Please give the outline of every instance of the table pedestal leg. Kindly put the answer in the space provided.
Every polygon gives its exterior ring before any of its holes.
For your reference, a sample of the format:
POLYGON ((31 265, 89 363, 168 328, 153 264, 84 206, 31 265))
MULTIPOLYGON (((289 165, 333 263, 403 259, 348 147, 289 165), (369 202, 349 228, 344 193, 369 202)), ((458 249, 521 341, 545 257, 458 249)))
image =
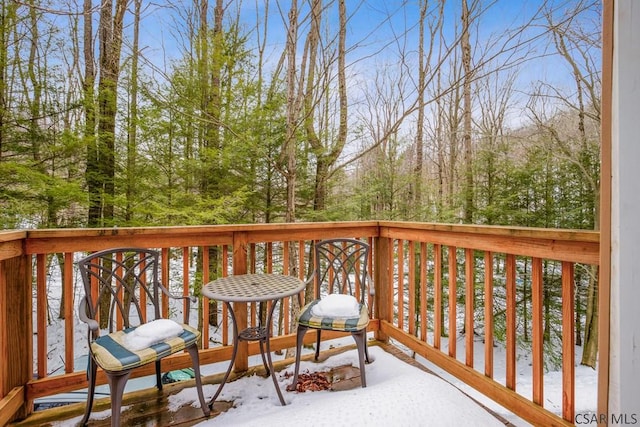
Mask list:
POLYGON ((273 367, 270 346, 271 328, 274 310, 277 302, 273 303, 267 317, 267 327, 259 327, 257 332, 254 328, 248 328, 246 331, 251 333, 239 333, 236 322, 235 314, 231 303, 225 302, 231 317, 233 325, 233 351, 230 362, 224 377, 216 392, 209 402, 209 406, 212 410, 215 401, 220 394, 229 376, 235 361, 240 340, 258 340, 262 359, 266 370, 267 375, 271 376, 281 404, 285 407, 286 403, 280 389, 278 383, 273 367))
POLYGON ((267 318, 266 341, 266 354, 268 362, 268 370, 271 374, 272 379, 280 401, 283 406, 287 405, 286 404, 277 381, 276 375, 273 369, 270 346, 271 329, 273 312, 278 301, 275 301, 272 305, 267 318))
POLYGON ((218 388, 216 392, 209 402, 209 408, 212 409, 215 401, 221 392, 229 376, 235 361, 238 349, 238 330, 236 322, 235 316, 232 305, 228 302, 225 303, 231 316, 233 327, 233 350, 230 362, 224 377, 218 388))

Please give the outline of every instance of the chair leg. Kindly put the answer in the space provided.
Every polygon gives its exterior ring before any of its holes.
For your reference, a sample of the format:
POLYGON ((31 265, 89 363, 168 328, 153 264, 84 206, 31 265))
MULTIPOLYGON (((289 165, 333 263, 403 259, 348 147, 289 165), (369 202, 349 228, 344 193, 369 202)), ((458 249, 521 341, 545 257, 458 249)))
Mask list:
POLYGON ((298 325, 297 329, 296 346, 296 356, 295 363, 293 380, 291 384, 287 388, 288 390, 295 391, 297 388, 298 376, 301 357, 301 351, 304 337, 306 333, 307 327, 298 325))
POLYGON ((205 401, 203 393, 202 385, 202 381, 200 371, 199 355, 197 346, 195 344, 185 349, 190 354, 194 371, 197 391, 199 400, 205 417, 209 417, 210 413, 209 405, 205 401))
POLYGON ((317 334, 316 339, 315 358, 316 362, 318 360, 320 352, 321 336, 321 329, 317 329, 316 332, 317 334))
POLYGON ((86 425, 91 412, 94 399, 95 386, 95 382, 97 373, 97 365, 90 355, 89 356, 87 371, 88 381, 87 397, 87 401, 84 415, 80 423, 81 427, 86 425))
POLYGON ((156 382, 156 386, 158 390, 162 390, 163 386, 161 376, 161 363, 158 359, 155 363, 156 382))
POLYGON ((368 353, 366 339, 366 329, 363 330, 352 332, 352 335, 356 343, 357 349, 358 350, 359 366, 361 374, 361 384, 363 388, 366 387, 365 362, 365 354, 367 354, 366 358, 368 363, 368 353))
POLYGON ((123 394, 126 383, 130 375, 131 371, 127 371, 123 373, 113 374, 107 373, 107 378, 110 386, 111 402, 111 427, 120 427, 120 416, 123 394))
POLYGON ((366 329, 363 333, 364 337, 364 344, 365 356, 365 360, 367 364, 371 363, 371 362, 368 351, 367 336, 366 329))
POLYGON ((262 360, 265 371, 267 376, 270 376, 271 373, 265 355, 265 344, 266 340, 260 339, 259 340, 259 346, 262 360))

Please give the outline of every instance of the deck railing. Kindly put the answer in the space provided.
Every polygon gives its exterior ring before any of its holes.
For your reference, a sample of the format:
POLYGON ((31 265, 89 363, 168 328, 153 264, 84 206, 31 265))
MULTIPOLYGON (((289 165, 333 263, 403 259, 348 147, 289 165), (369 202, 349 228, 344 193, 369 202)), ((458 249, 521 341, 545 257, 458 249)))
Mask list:
MULTIPOLYGON (((326 238, 353 237, 367 240, 374 246, 370 263, 375 288, 371 303, 373 320, 369 328, 379 340, 392 340, 419 354, 529 422, 539 425, 572 424, 575 415, 574 292, 577 268, 598 265, 599 235, 595 232, 374 221, 364 222, 230 225, 225 226, 41 230, 0 232, 0 426, 12 419, 26 417, 32 410, 34 399, 86 387, 85 366, 75 366, 79 355, 86 354, 86 348, 76 348, 76 336, 86 334, 86 327, 78 322, 75 314, 81 286, 75 273, 75 261, 88 252, 114 247, 140 247, 162 249, 162 280, 175 292, 193 292, 193 287, 219 276, 252 272, 275 272, 307 277, 312 242, 326 238), (563 396, 561 417, 544 408, 545 313, 544 290, 555 267, 560 267, 563 396), (529 301, 533 392, 529 397, 516 391, 517 333, 522 330, 519 308, 523 301, 529 301), (494 378, 493 345, 486 345, 483 367, 474 362, 474 336, 479 334, 486 343, 493 343, 497 317, 505 335, 506 371, 504 378, 494 378), (58 341, 46 332, 54 322, 61 322, 65 338, 58 341), (523 284, 528 284, 529 294, 522 295, 523 284), (57 313, 50 311, 56 298, 57 313)), ((226 313, 222 304, 213 305, 202 303, 196 318, 203 335, 200 359, 203 365, 230 359, 231 350, 226 313), (211 341, 215 331, 218 342, 211 341)), ((272 350, 282 350, 295 346, 291 311, 293 299, 282 302, 281 317, 273 329, 272 350)), ((236 370, 246 370, 249 356, 260 352, 256 343, 242 343, 236 361, 236 370)), ((256 306, 237 306, 240 325, 257 322, 256 306)), ((163 360, 164 371, 190 366, 188 355, 178 355, 163 360)), ((133 377, 152 374, 152 366, 135 371, 133 377)), ((181 309, 164 304, 165 313, 181 309)), ((324 340, 339 336, 326 334, 324 340)), ((103 375, 97 382, 107 381, 103 375)))

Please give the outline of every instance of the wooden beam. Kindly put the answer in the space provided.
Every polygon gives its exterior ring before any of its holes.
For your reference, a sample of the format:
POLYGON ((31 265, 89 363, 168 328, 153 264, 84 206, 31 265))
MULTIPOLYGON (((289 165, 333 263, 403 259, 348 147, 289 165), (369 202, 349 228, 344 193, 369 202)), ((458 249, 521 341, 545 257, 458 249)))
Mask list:
MULTIPOLYGON (((30 257, 26 255, 0 261, 0 397, 2 401, 8 404, 7 408, 9 419, 22 418, 27 416, 32 410, 32 406, 29 401, 25 400, 22 387, 31 380, 33 365, 33 338, 31 268, 30 257), (17 387, 21 398, 15 397, 17 387)), ((0 410, 0 415, 5 411, 0 410)))
MULTIPOLYGON (((390 259, 391 253, 391 240, 386 238, 381 238, 377 237, 374 241, 374 284, 375 288, 374 295, 375 318, 382 319, 391 322, 393 321, 393 313, 392 308, 388 301, 392 299, 390 272, 392 264, 390 259)), ((380 341, 386 342, 389 338, 379 331, 376 331, 375 338, 380 341)))
POLYGON ((13 419, 15 415, 25 403, 25 388, 21 386, 14 388, 5 396, 0 400, 0 425, 7 425, 13 419))
POLYGON ((608 401, 609 397, 610 329, 611 255, 611 248, 612 152, 612 100, 613 78, 614 26, 614 0, 603 0, 602 31, 602 79, 601 112, 601 156, 600 189, 600 235, 598 291, 598 389, 597 410, 598 414, 609 414, 608 401))
POLYGON ((426 241, 431 243, 501 253, 509 253, 519 256, 537 257, 562 261, 570 261, 597 265, 599 261, 599 234, 595 232, 568 232, 560 229, 555 237, 551 237, 548 230, 534 230, 521 236, 515 232, 511 235, 503 233, 501 229, 474 227, 473 233, 456 228, 452 231, 436 229, 432 231, 428 225, 421 229, 408 227, 400 228, 387 228, 381 227, 380 234, 384 237, 422 241, 426 241))
MULTIPOLYGON (((248 245, 247 232, 235 232, 233 242, 233 275, 247 274, 248 270, 248 259, 247 255, 248 245)), ((246 341, 240 341, 238 344, 238 350, 235 362, 234 371, 239 372, 248 370, 248 350, 246 341)), ((233 303, 233 307, 236 324, 239 333, 247 327, 247 320, 248 312, 246 303, 233 303)))

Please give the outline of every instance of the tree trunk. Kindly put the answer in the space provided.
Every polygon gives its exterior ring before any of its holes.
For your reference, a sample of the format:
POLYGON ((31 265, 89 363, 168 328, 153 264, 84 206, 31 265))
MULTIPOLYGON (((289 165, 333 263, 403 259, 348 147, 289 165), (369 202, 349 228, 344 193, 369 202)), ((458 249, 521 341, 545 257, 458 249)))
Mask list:
POLYGON ((224 59, 223 6, 223 0, 216 0, 214 11, 214 18, 211 66, 210 102, 208 104, 207 114, 205 143, 209 152, 208 154, 210 162, 207 166, 210 170, 204 172, 208 177, 207 186, 208 190, 205 196, 217 196, 219 192, 217 187, 213 188, 217 181, 218 171, 220 167, 219 159, 219 155, 222 145, 220 127, 222 111, 221 84, 221 75, 224 59), (211 156, 211 153, 215 153, 215 157, 211 156))
POLYGON ((462 59, 464 71, 463 90, 463 139, 465 166, 464 205, 463 214, 465 223, 471 224, 473 221, 473 177, 472 162, 471 113, 471 84, 472 80, 471 59, 471 47, 469 37, 470 20, 467 0, 462 0, 462 34, 461 39, 462 59))
POLYGON ((6 113, 8 109, 6 91, 6 82, 8 62, 8 45, 9 23, 8 14, 5 8, 1 8, 0 11, 0 163, 3 159, 3 154, 4 148, 6 113))
POLYGON ((598 274, 596 266, 591 266, 589 284, 587 295, 587 302, 584 333, 584 345, 581 363, 583 365, 589 366, 595 369, 596 367, 598 347, 598 320, 599 316, 598 305, 598 274))
POLYGON ((418 221, 423 219, 422 208, 422 179, 423 167, 425 104, 424 102, 426 89, 425 80, 426 71, 425 66, 425 51, 424 47, 425 29, 425 24, 427 8, 427 0, 420 0, 419 40, 418 55, 419 59, 418 80, 418 94, 419 100, 415 142, 416 148, 416 163, 414 168, 413 187, 413 198, 412 203, 414 212, 420 212, 417 217, 418 221))
POLYGON ((99 28, 100 62, 100 76, 98 86, 98 148, 97 152, 100 171, 99 177, 102 193, 101 205, 102 209, 102 226, 114 226, 115 171, 115 134, 117 107, 117 90, 120 68, 120 60, 124 15, 128 4, 128 0, 116 0, 114 16, 112 0, 104 0, 101 8, 99 28))
POLYGON ((134 0, 134 15, 133 50, 131 66, 130 101, 129 124, 128 132, 127 151, 126 186, 125 192, 126 202, 124 217, 126 225, 129 225, 133 218, 132 207, 134 203, 135 186, 137 173, 136 169, 137 147, 138 109, 137 99, 138 97, 138 67, 139 45, 139 34, 141 7, 142 0, 134 0))
POLYGON ((287 76, 286 80, 287 88, 287 106, 286 133, 281 158, 284 158, 284 172, 286 183, 286 194, 287 192, 285 222, 294 222, 296 217, 295 210, 296 178, 296 169, 297 165, 296 158, 296 134, 298 114, 296 91, 296 56, 298 20, 297 0, 291 1, 291 8, 289 12, 289 27, 287 33, 286 49, 287 63, 287 76))
POLYGON ((96 72, 94 67, 95 57, 93 42, 92 0, 84 0, 84 22, 83 47, 85 67, 85 74, 83 82, 85 125, 84 135, 87 149, 86 170, 85 174, 86 178, 89 204, 88 209, 88 227, 100 227, 101 209, 100 162, 100 157, 98 153, 98 141, 95 134, 96 128, 96 118, 94 92, 94 87, 96 72))
POLYGON ((322 0, 312 0, 311 11, 310 29, 307 38, 305 50, 307 51, 309 56, 307 78, 304 100, 304 123, 307 140, 312 149, 317 160, 316 165, 314 196, 314 211, 319 211, 324 210, 325 206, 326 184, 328 174, 327 170, 328 166, 323 157, 325 149, 315 129, 315 120, 316 116, 315 111, 316 103, 315 96, 317 91, 316 70, 318 48, 320 36, 320 28, 322 5, 322 0))

